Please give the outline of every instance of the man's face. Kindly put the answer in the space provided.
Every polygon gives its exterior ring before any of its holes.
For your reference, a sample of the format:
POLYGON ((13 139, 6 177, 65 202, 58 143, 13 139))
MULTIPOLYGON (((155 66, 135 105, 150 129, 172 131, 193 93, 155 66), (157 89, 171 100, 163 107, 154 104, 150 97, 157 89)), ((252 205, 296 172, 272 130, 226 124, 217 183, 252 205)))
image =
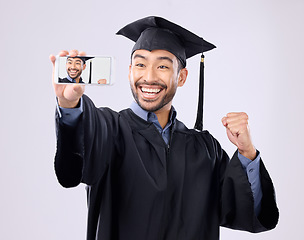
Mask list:
POLYGON ((83 61, 79 58, 68 58, 66 64, 66 69, 68 74, 71 78, 75 79, 81 76, 82 72, 85 68, 85 64, 83 64, 83 61))
POLYGON ((183 85, 187 76, 183 71, 187 71, 185 68, 178 72, 178 60, 173 54, 165 50, 157 50, 149 51, 140 49, 135 51, 132 56, 132 62, 129 68, 129 80, 132 93, 136 101, 142 109, 152 112, 156 112, 165 107, 171 108, 172 101, 178 87, 183 85))

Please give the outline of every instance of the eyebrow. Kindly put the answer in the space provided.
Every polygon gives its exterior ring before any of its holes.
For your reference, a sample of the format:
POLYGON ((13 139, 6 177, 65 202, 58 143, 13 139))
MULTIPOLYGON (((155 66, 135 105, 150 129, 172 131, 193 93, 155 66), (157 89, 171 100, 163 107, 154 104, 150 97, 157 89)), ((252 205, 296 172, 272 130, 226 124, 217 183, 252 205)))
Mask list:
POLYGON ((173 60, 171 58, 167 57, 163 56, 165 57, 159 57, 156 59, 161 60, 167 60, 172 63, 173 63, 173 60))
POLYGON ((138 54, 135 54, 133 58, 135 59, 138 58, 146 59, 146 57, 142 55, 138 54))
MULTIPOLYGON (((75 62, 81 62, 83 60, 77 59, 76 58, 75 62)), ((71 60, 75 58, 68 58, 67 61, 73 61, 71 60)))
MULTIPOLYGON (((173 63, 173 60, 171 58, 164 56, 160 56, 162 57, 158 57, 157 60, 166 60, 172 63, 173 63)), ((142 55, 139 54, 135 54, 133 58, 135 59, 138 58, 146 59, 146 57, 142 55)))

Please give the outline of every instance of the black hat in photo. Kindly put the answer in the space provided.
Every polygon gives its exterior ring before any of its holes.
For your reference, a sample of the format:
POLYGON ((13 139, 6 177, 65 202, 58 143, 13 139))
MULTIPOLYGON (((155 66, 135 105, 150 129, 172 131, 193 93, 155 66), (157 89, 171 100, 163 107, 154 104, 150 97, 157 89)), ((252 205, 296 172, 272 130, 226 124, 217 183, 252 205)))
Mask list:
POLYGON ((95 57, 81 56, 77 56, 73 57, 67 56, 67 60, 69 58, 78 58, 82 60, 84 64, 85 64, 87 60, 94 58, 95 57))

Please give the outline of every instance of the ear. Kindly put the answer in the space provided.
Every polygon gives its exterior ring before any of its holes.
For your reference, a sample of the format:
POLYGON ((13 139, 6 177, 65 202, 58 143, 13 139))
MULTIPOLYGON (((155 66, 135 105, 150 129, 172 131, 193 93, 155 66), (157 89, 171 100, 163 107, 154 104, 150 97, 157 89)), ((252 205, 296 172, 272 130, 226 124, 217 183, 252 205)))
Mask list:
POLYGON ((129 67, 129 71, 128 78, 130 82, 131 77, 131 73, 132 65, 130 63, 129 67))
POLYGON ((185 83, 187 78, 188 72, 187 68, 184 68, 180 70, 178 78, 178 87, 182 87, 185 83))
POLYGON ((85 70, 86 66, 86 64, 83 64, 83 69, 81 70, 85 70))

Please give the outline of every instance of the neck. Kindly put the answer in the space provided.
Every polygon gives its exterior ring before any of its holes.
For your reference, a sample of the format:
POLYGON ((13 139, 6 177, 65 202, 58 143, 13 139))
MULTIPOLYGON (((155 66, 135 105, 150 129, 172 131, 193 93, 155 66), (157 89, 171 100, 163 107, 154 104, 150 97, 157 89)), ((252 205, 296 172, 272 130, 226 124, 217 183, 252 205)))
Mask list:
POLYGON ((169 121, 169 117, 171 109, 171 105, 170 103, 168 104, 162 108, 157 111, 153 112, 155 113, 162 128, 164 128, 168 122, 169 121))

